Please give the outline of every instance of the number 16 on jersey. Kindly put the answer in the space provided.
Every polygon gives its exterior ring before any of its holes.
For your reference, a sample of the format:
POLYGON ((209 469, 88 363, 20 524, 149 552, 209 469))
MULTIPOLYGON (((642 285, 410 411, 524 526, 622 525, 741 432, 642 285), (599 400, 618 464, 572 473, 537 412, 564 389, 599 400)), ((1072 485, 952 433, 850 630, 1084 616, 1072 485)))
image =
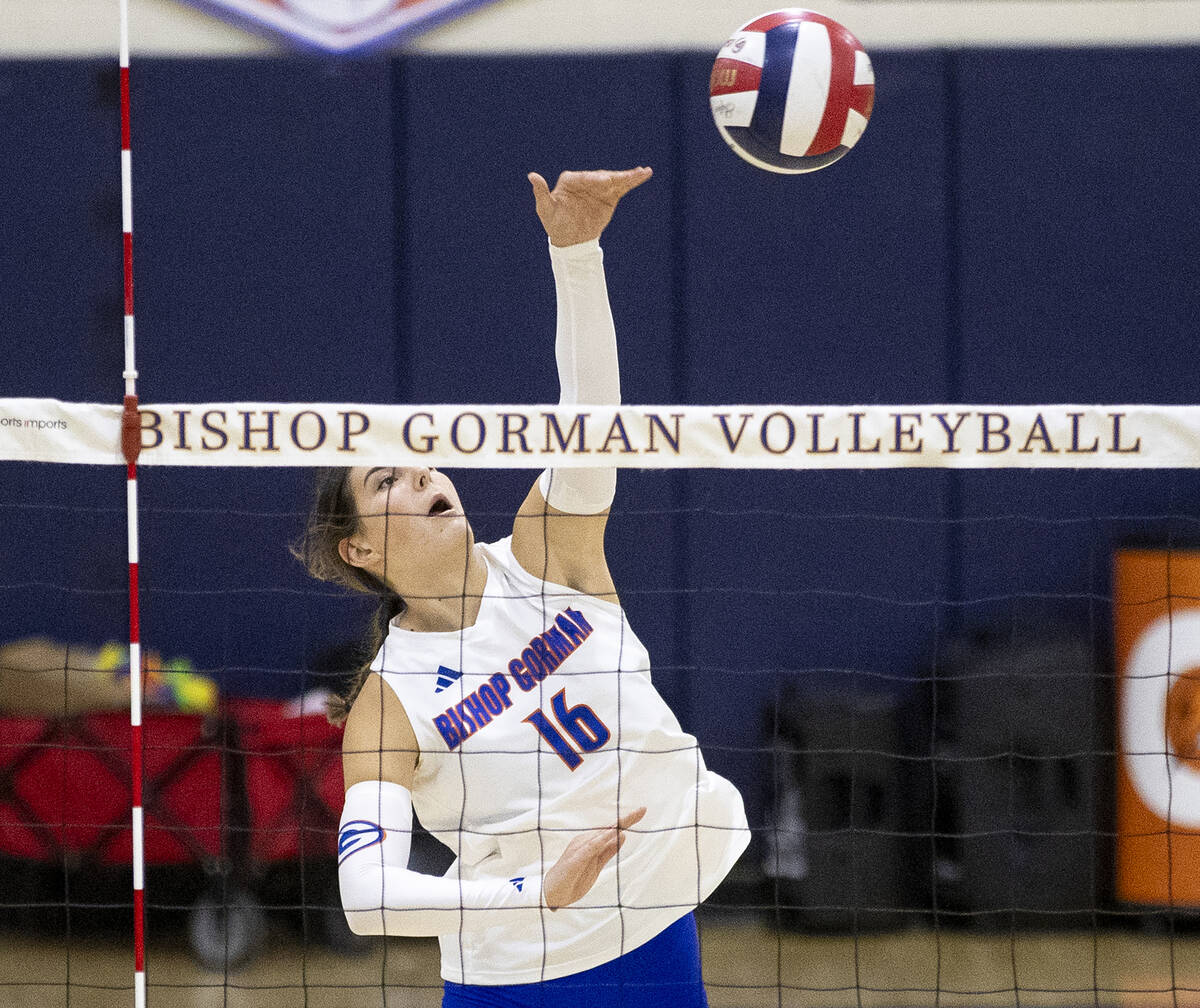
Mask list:
POLYGON ((564 688, 553 696, 551 706, 554 718, 549 717, 539 708, 523 720, 532 725, 572 772, 582 763, 581 753, 591 753, 600 749, 611 739, 611 732, 590 706, 583 704, 568 707, 564 688))

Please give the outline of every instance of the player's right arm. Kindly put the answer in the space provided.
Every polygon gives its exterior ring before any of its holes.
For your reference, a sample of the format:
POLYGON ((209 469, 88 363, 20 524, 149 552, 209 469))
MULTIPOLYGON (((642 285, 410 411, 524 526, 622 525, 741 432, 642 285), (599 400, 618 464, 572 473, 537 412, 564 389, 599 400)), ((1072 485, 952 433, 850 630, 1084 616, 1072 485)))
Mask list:
MULTIPOLYGON (((562 404, 620 405, 621 395, 616 333, 609 302, 599 239, 621 198, 652 176, 649 167, 622 171, 563 172, 552 191, 540 175, 530 172, 536 210, 548 237, 556 296, 555 356, 562 404)), ((614 602, 618 601, 605 556, 604 535, 618 475, 613 467, 546 470, 533 485, 513 524, 512 552, 523 568, 539 578, 614 602)))
POLYGON ((416 873, 408 869, 413 823, 411 791, 419 750, 415 734, 400 700, 378 675, 369 675, 347 719, 343 741, 343 763, 346 792, 338 839, 339 884, 343 909, 351 930, 358 934, 434 936, 491 927, 504 923, 505 915, 543 906, 554 909, 577 901, 591 888, 604 865, 614 856, 624 840, 624 831, 643 817, 644 809, 629 815, 612 827, 588 831, 573 839, 558 862, 546 873, 545 886, 540 878, 520 879, 520 887, 507 880, 467 880, 416 873))
POLYGON ((392 689, 386 686, 378 674, 369 674, 366 679, 346 719, 343 738, 343 768, 346 790, 361 782, 386 781, 411 789, 419 751, 417 740, 403 705, 392 689))

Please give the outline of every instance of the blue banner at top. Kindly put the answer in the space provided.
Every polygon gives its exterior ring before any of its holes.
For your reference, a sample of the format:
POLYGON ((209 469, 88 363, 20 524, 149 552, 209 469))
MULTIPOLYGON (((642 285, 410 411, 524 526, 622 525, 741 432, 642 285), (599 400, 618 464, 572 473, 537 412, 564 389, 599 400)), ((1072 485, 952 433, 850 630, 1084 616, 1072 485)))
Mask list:
POLYGON ((266 30, 306 47, 346 53, 375 47, 405 34, 414 33, 487 5, 495 0, 188 0, 191 4, 248 27, 266 30))

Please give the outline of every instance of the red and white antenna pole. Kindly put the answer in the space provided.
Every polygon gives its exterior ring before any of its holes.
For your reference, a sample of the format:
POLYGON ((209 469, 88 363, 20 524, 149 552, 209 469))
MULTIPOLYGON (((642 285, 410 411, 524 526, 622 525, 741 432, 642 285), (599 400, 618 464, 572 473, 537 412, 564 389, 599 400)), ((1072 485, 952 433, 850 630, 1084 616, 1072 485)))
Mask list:
POLYGON ((127 515, 128 543, 130 715, 131 733, 132 854, 135 972, 134 990, 135 1008, 144 1008, 146 1001, 145 961, 144 842, 142 739, 142 691, 138 571, 138 523, 137 460, 140 449, 140 424, 136 386, 133 292, 131 134, 128 13, 128 0, 120 0, 120 76, 121 156, 124 301, 124 407, 122 423, 122 452, 127 465, 127 515))

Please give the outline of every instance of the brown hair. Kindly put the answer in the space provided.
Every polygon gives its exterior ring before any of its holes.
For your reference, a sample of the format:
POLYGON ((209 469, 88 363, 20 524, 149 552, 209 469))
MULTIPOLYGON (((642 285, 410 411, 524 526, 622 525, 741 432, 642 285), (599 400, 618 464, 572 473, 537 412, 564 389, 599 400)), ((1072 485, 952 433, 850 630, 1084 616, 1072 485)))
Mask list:
POLYGON ((380 600, 372 624, 369 640, 365 642, 365 658, 348 686, 329 700, 327 710, 329 720, 336 725, 344 722, 370 671, 370 664, 387 634, 389 622, 406 608, 403 599, 381 580, 365 570, 347 563, 340 554, 339 543, 359 530, 360 517, 348 478, 350 469, 346 467, 318 469, 314 480, 312 501, 305 530, 290 549, 313 577, 359 592, 375 596, 380 600))

